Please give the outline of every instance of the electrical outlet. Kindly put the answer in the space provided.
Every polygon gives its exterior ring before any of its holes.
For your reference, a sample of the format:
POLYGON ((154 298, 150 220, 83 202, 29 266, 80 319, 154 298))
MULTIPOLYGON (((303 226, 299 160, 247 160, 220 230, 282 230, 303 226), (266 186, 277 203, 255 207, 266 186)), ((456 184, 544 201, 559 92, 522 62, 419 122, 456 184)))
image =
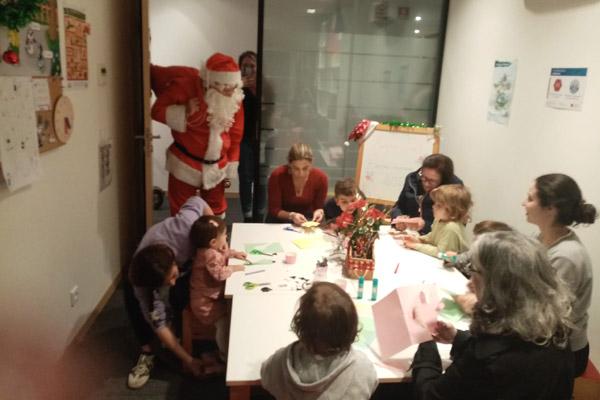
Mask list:
POLYGON ((76 285, 74 286, 73 286, 69 293, 70 295, 70 303, 71 307, 74 307, 77 303, 79 300, 79 289, 77 285, 76 285))

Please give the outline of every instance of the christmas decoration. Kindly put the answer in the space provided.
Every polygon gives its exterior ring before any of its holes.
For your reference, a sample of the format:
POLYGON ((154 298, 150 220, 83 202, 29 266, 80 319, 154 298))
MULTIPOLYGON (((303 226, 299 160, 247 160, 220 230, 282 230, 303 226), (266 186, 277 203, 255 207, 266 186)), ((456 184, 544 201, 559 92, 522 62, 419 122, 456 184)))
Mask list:
POLYGON ((10 64, 14 65, 19 64, 19 57, 18 53, 11 49, 9 49, 4 52, 2 56, 2 60, 7 63, 10 64))
POLYGON ((357 141, 361 139, 364 136, 368 129, 370 125, 370 121, 366 119, 363 119, 355 126, 351 132, 348 137, 348 140, 352 140, 357 141))
POLYGON ((374 242, 379 236, 379 227, 386 222, 388 212, 383 212, 379 210, 373 205, 369 205, 366 200, 361 199, 350 204, 346 210, 336 220, 337 231, 348 238, 348 244, 345 271, 346 275, 352 278, 357 278, 361 276, 369 280, 373 278, 374 265, 373 252, 374 242))
POLYGON ((425 128, 427 124, 423 123, 416 123, 405 121, 392 120, 388 121, 385 121, 381 123, 392 127, 400 127, 419 128, 425 128))
POLYGON ((39 10, 40 5, 47 3, 48 0, 0 0, 0 25, 5 26, 12 30, 17 30, 31 22, 39 10))

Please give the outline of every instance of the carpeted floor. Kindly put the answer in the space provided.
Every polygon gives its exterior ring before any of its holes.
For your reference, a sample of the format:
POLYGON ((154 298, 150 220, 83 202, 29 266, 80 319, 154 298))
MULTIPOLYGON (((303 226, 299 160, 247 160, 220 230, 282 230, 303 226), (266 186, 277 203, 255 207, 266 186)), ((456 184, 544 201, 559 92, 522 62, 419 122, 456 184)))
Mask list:
MULTIPOLYGON (((194 399, 198 400, 227 399, 229 394, 223 377, 200 381, 184 375, 158 360, 153 370, 150 381, 141 389, 131 390, 126 386, 127 375, 138 358, 138 347, 128 320, 124 306, 122 289, 118 288, 82 342, 73 344, 66 353, 62 361, 62 373, 69 377, 66 393, 61 396, 64 400, 70 399, 85 400, 180 400, 194 399)), ((381 399, 410 399, 410 385, 391 384, 379 386, 374 398, 381 399)), ((226 219, 230 228, 232 222, 240 222, 242 216, 240 211, 238 199, 228 199, 229 208, 226 219)), ((252 390, 252 400, 267 399, 272 398, 258 387, 252 390)), ((155 216, 167 216, 165 204, 155 216)))

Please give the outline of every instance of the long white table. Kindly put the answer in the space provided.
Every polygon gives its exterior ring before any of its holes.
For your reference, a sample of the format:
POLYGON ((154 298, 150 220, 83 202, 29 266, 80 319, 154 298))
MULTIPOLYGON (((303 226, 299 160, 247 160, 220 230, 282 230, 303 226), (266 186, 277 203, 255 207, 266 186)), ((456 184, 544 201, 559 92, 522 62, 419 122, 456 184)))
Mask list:
MULTIPOLYGON (((296 285, 305 279, 312 280, 317 260, 330 255, 337 245, 336 238, 318 232, 313 234, 318 246, 301 251, 292 241, 305 236, 301 233, 284 230, 290 225, 272 224, 234 224, 230 246, 237 250, 244 250, 246 244, 279 242, 285 250, 275 256, 249 255, 250 261, 270 259, 276 261, 268 265, 248 265, 246 270, 234 273, 226 283, 225 295, 232 298, 232 309, 226 382, 230 389, 230 399, 248 399, 250 394, 250 386, 260 384, 260 364, 276 350, 297 339, 290 329, 290 323, 299 298, 305 292, 296 285), (284 263, 284 253, 288 251, 297 252, 297 263, 289 265, 284 263), (244 281, 264 285, 250 289, 244 288, 244 281), (260 291, 268 286, 269 292, 260 291)), ((444 268, 440 260, 402 247, 384 229, 375 245, 375 277, 379 279, 378 300, 400 286, 427 283, 434 283, 443 290, 452 293, 465 293, 467 280, 457 271, 444 268)), ((406 371, 412 360, 417 345, 411 346, 384 363, 372 349, 362 343, 357 343, 355 347, 364 352, 373 361, 380 382, 399 382, 407 377, 406 371)), ((346 283, 346 291, 355 299, 358 285, 356 280, 346 279, 342 276, 342 264, 329 261, 325 280, 334 282, 344 279, 346 283)), ((366 281, 363 300, 354 300, 360 313, 369 312, 371 301, 371 281, 366 281)), ((449 362, 450 345, 438 345, 443 361, 449 362)), ((465 328, 466 321, 454 325, 465 328)), ((231 264, 242 263, 232 259, 231 264)))

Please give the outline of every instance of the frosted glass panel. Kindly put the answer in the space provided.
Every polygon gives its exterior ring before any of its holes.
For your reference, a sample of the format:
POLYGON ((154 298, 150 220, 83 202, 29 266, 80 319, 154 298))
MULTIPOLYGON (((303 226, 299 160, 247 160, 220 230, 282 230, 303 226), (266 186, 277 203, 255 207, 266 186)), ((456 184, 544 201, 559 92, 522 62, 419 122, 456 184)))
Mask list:
POLYGON ((301 141, 311 145, 315 156, 314 164, 328 173, 331 192, 337 180, 343 177, 354 176, 357 152, 355 143, 347 147, 343 144, 350 130, 363 118, 381 121, 393 119, 433 124, 439 74, 442 30, 445 24, 445 11, 448 0, 395 0, 379 1, 356 0, 264 0, 264 9, 262 73, 263 77, 263 101, 261 121, 261 149, 260 190, 263 196, 268 176, 276 166, 286 163, 287 151, 294 142, 301 141), (307 9, 316 9, 313 14, 307 13, 307 9))

